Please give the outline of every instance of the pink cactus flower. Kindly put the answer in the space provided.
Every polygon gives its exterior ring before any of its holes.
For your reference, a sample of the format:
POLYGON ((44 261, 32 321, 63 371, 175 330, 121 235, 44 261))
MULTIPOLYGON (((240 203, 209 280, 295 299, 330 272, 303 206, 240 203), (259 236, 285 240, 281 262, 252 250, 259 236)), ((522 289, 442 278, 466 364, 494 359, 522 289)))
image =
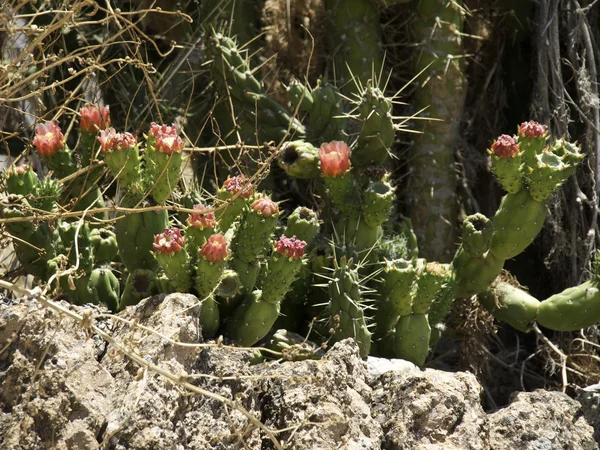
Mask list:
POLYGON ((190 214, 187 220, 189 226, 196 228, 208 229, 212 229, 216 226, 217 222, 214 212, 205 212, 210 209, 200 204, 193 206, 193 209, 199 212, 190 214))
POLYGON ((246 198, 250 196, 254 191, 254 187, 252 183, 243 175, 239 175, 234 177, 228 178, 224 183, 224 188, 233 196, 239 193, 241 198, 246 198))
POLYGON ((290 259, 297 260, 303 257, 306 245, 307 245, 305 241, 296 238, 296 235, 289 238, 284 235, 282 235, 278 241, 274 245, 275 251, 281 255, 285 257, 290 259))
POLYGON ((278 214, 279 210, 278 205, 269 198, 267 197, 262 197, 257 199, 251 204, 251 208, 257 213, 262 215, 263 217, 267 218, 272 216, 278 214))
POLYGON ((531 120, 532 121, 522 123, 518 129, 518 135, 523 138, 536 139, 546 137, 548 133, 548 128, 546 125, 542 125, 535 121, 531 120))
POLYGON ((110 126, 109 107, 107 106, 100 106, 96 104, 87 104, 80 109, 80 127, 83 131, 94 134, 100 130, 104 130, 110 126))
POLYGON ((56 121, 50 121, 43 124, 39 124, 36 128, 36 134, 33 140, 33 142, 39 156, 45 158, 51 157, 63 148, 65 144, 65 139, 60 127, 56 121))
POLYGON ((220 234, 214 234, 208 238, 207 242, 205 242, 199 250, 199 254, 204 257, 205 260, 212 263, 219 263, 225 260, 228 255, 228 247, 227 242, 224 236, 220 234))
POLYGON ((321 163, 321 171, 324 176, 329 177, 341 177, 350 169, 350 149, 346 143, 339 141, 333 141, 331 142, 322 144, 319 150, 319 156, 321 163))
POLYGON ((151 123, 148 135, 154 137, 156 141, 156 150, 169 154, 177 153, 181 152, 184 146, 183 140, 177 135, 176 125, 169 126, 165 125, 159 125, 153 122, 151 123))
POLYGON ((102 130, 97 138, 101 146, 101 150, 103 153, 135 147, 137 142, 135 137, 130 132, 118 133, 112 127, 105 130, 102 130))
POLYGON ((175 227, 170 227, 165 229, 164 233, 156 235, 154 240, 153 247, 156 252, 162 254, 171 255, 178 253, 182 250, 184 245, 183 238, 179 229, 175 227))
POLYGON ((491 148, 493 154, 501 158, 507 159, 508 158, 514 158, 519 152, 519 148, 516 139, 513 137, 505 134, 498 137, 496 141, 493 143, 491 148))

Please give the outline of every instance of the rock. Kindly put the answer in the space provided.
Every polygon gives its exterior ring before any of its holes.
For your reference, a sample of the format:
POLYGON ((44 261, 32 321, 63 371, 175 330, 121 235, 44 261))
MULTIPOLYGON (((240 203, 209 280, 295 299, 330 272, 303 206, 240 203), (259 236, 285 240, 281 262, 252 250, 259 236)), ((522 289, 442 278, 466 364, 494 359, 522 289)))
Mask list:
POLYGON ((594 429, 594 438, 596 442, 600 442, 600 393, 596 391, 591 392, 584 392, 578 397, 578 401, 583 405, 581 410, 586 420, 594 429))
POLYGON ((581 411, 581 404, 562 393, 538 390, 534 392, 520 392, 513 395, 510 405, 489 416, 491 449, 496 450, 511 448, 538 450, 595 450, 599 448, 598 444, 594 437, 594 430, 586 421, 581 411))
MULTIPOLYGON (((586 419, 598 425, 597 403, 586 410, 576 401, 555 392, 520 393, 506 409, 487 415, 480 404, 481 388, 472 374, 419 369, 403 361, 372 358, 361 360, 355 343, 349 339, 335 344, 320 361, 270 362, 251 366, 252 351, 203 342, 198 321, 198 299, 192 295, 173 294, 151 298, 119 314, 121 321, 101 317, 93 322, 119 343, 153 365, 176 376, 172 381, 153 370, 146 370, 105 343, 98 335, 90 335, 77 323, 32 300, 0 301, 0 449, 16 449, 143 449, 154 448, 179 450, 250 449, 274 448, 268 435, 244 414, 240 408, 272 430, 284 430, 275 434, 284 449, 498 449, 585 449, 598 448, 586 419), (157 331, 153 334, 130 324, 134 322, 157 331), (184 383, 212 394, 193 393, 184 383)), ((105 314, 106 310, 61 304, 79 313, 105 314)))

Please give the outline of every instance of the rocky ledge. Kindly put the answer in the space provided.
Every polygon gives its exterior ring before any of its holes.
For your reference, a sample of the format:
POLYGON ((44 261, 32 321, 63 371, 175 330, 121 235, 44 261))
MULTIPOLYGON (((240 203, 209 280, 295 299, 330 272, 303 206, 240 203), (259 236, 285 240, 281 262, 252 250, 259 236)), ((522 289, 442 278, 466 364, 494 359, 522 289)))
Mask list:
MULTIPOLYGON (((267 449, 276 448, 316 450, 323 449, 597 449, 600 432, 600 395, 591 393, 579 402, 561 393, 542 391, 516 393, 508 407, 486 414, 481 405, 482 388, 472 374, 419 369, 406 362, 371 358, 366 362, 359 358, 357 346, 350 340, 335 344, 321 361, 277 362, 250 365, 253 352, 216 345, 198 346, 202 339, 197 319, 199 302, 191 295, 175 294, 149 299, 119 315, 125 322, 104 316, 96 320, 94 324, 149 363, 176 376, 170 379, 131 360, 74 320, 42 306, 34 299, 0 300, 0 449, 200 449, 267 449), (227 399, 212 398, 185 389, 184 382, 227 399), (268 435, 237 408, 242 408, 275 433, 268 435), (134 324, 154 329, 162 336, 152 334, 134 324)), ((90 308, 61 304, 75 312, 89 315, 90 308)))

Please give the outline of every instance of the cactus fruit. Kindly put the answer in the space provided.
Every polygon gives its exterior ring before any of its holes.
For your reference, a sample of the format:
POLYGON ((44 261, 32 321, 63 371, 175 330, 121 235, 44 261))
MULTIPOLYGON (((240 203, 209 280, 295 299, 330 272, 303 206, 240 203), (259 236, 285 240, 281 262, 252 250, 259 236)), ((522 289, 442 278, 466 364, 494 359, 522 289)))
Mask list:
POLYGON ((329 292, 330 302, 329 307, 330 321, 334 342, 347 338, 353 338, 357 342, 361 357, 365 358, 369 355, 371 344, 371 334, 367 326, 364 314, 364 302, 361 295, 357 271, 351 267, 352 260, 347 261, 345 257, 341 257, 339 263, 334 259, 334 272, 329 283, 329 292))
POLYGON ((304 112, 310 112, 312 109, 314 104, 314 100, 312 95, 309 89, 297 80, 291 80, 286 90, 287 92, 288 99, 294 108, 300 105, 300 110, 304 112))
POLYGON ((62 190, 62 186, 60 182, 47 176, 38 182, 34 196, 29 201, 32 207, 43 211, 52 212, 57 210, 57 202, 60 197, 62 190))
POLYGON ((488 151, 491 155, 492 171, 498 181, 507 192, 511 194, 516 194, 522 189, 524 182, 523 175, 520 169, 521 165, 521 156, 519 152, 519 147, 517 141, 514 137, 507 135, 501 135, 496 140, 488 151))
POLYGON ((103 267, 92 270, 87 285, 87 294, 84 298, 80 298, 78 293, 78 300, 81 304, 86 303, 103 304, 107 306, 111 311, 115 312, 119 309, 120 287, 119 281, 110 268, 103 267))
POLYGON ((229 254, 228 244, 224 236, 220 234, 214 234, 203 244, 198 253, 199 255, 195 272, 194 284, 200 298, 208 296, 213 292, 218 285, 225 269, 226 262, 225 261, 229 254))
POLYGON ((441 264, 434 262, 427 262, 423 260, 417 260, 416 266, 417 274, 415 290, 412 301, 412 313, 418 315, 426 315, 428 312, 437 294, 447 283, 452 274, 450 267, 446 264, 441 264))
POLYGON ((200 307, 199 322, 201 326, 203 336, 206 338, 212 338, 217 334, 220 323, 220 315, 219 306, 213 294, 209 294, 201 299, 200 304, 201 303, 200 307))
POLYGON ((153 122, 148 133, 145 154, 145 159, 146 167, 145 178, 152 197, 158 204, 164 204, 174 190, 178 183, 181 175, 182 151, 184 144, 182 139, 178 136, 176 126, 159 125, 153 122))
POLYGON ((184 248, 184 240, 180 230, 175 227, 168 227, 161 233, 156 235, 153 242, 154 256, 165 274, 177 292, 187 292, 191 286, 190 260, 190 256, 184 248))
POLYGON ((26 195, 34 194, 38 183, 38 177, 29 165, 14 166, 6 170, 4 176, 5 176, 7 192, 10 194, 28 196, 26 195))
POLYGON ((98 228, 91 230, 90 239, 94 257, 94 265, 107 264, 113 261, 118 257, 118 245, 115 233, 110 230, 103 228, 98 228))
POLYGON ((278 165, 290 176, 302 179, 311 179, 317 177, 320 172, 319 164, 320 163, 318 150, 310 143, 300 140, 286 142, 282 145, 278 159, 278 165))
POLYGON ((138 144, 136 139, 130 132, 121 133, 117 133, 114 128, 109 128, 100 132, 98 139, 103 157, 112 175, 119 180, 119 182, 123 188, 130 189, 139 178, 141 164, 138 144))
POLYGON ((526 332, 530 331, 532 326, 536 319, 541 303, 535 298, 526 292, 506 282, 498 281, 487 290, 478 294, 477 298, 482 305, 499 320, 507 323, 514 328, 521 331, 526 332))
POLYGON ((316 213, 310 209, 305 207, 297 207, 288 218, 287 221, 284 235, 290 238, 294 235, 297 239, 305 241, 309 246, 319 229, 319 221, 316 213))
POLYGON ((485 216, 483 214, 477 213, 466 218, 463 223, 462 234, 462 248, 467 255, 471 257, 481 257, 489 250, 493 232, 493 223, 485 216))
POLYGON ((363 219, 368 226, 375 228, 386 222, 394 206, 395 196, 395 189, 389 181, 389 173, 380 181, 370 181, 363 193, 364 197, 363 219))
POLYGON ((338 141, 334 141, 322 144, 319 150, 319 156, 321 163, 321 170, 327 191, 334 205, 344 214, 354 216, 358 215, 360 206, 356 200, 361 197, 350 173, 350 149, 346 143, 338 141))
POLYGON ((128 275, 119 304, 119 309, 124 309, 126 306, 135 305, 145 298, 155 295, 158 291, 157 286, 157 279, 154 271, 145 269, 135 269, 128 275))

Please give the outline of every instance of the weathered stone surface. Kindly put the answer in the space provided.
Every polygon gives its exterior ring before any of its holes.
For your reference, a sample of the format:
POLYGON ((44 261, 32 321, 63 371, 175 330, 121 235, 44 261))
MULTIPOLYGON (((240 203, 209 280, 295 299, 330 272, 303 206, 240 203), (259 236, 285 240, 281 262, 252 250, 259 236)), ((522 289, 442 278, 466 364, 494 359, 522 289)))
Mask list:
MULTIPOLYGON (((284 449, 334 449, 587 449, 598 448, 586 419, 597 424, 594 407, 582 411, 578 402, 560 394, 547 392, 520 393, 508 407, 493 414, 485 414, 480 403, 481 388, 472 374, 419 369, 409 364, 372 358, 367 363, 359 358, 357 346, 350 340, 339 342, 320 361, 278 362, 251 365, 252 352, 220 345, 203 343, 198 319, 198 300, 192 295, 176 294, 152 298, 120 314, 121 321, 103 317, 94 322, 118 342, 161 369, 176 375, 182 380, 236 403, 271 429, 285 430, 276 434, 284 449), (159 335, 132 326, 132 321, 156 331, 159 335)), ((271 449, 269 437, 231 404, 191 392, 155 372, 141 368, 128 357, 108 347, 99 336, 89 334, 79 324, 31 300, 11 301, 0 297, 0 448, 5 449, 146 449, 201 450, 222 449, 271 449)), ((106 313, 99 309, 61 304, 78 312, 106 313)))

